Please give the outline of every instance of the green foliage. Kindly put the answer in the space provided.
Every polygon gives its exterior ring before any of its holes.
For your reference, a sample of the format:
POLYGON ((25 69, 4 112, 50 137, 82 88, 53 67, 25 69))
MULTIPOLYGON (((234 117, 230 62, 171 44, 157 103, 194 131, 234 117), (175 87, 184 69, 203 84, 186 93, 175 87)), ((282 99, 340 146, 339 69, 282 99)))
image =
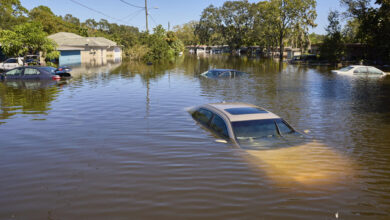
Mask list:
POLYGON ((0 0, 0 29, 6 30, 10 29, 15 25, 19 24, 26 21, 25 13, 26 14, 27 13, 27 9, 22 6, 19 0, 0 0))
POLYGON ((325 36, 323 35, 312 33, 310 34, 309 35, 310 44, 319 44, 323 43, 325 36))
POLYGON ((126 55, 126 56, 130 57, 131 60, 135 60, 140 61, 148 54, 150 49, 145 45, 140 45, 138 44, 124 51, 126 55))
POLYGON ((339 19, 339 13, 336 11, 331 11, 329 14, 328 18, 329 24, 326 29, 327 33, 323 42, 320 49, 321 53, 321 58, 333 63, 339 62, 344 54, 344 52, 345 48, 341 32, 341 27, 339 19))
POLYGON ((47 34, 43 31, 42 26, 38 23, 32 22, 14 26, 13 30, 4 30, 0 32, 0 40, 4 53, 8 56, 24 56, 30 53, 35 54, 39 52, 49 53, 55 50, 55 43, 51 40, 47 38, 47 34))
POLYGON ((307 33, 309 27, 315 27, 316 25, 314 21, 317 15, 315 10, 316 4, 316 0, 270 0, 270 8, 276 16, 268 17, 268 19, 276 19, 276 24, 274 27, 278 33, 278 40, 279 46, 280 60, 283 60, 284 43, 285 39, 291 36, 291 32, 297 31, 307 33))
POLYGON ((309 44, 308 29, 315 26, 316 10, 315 12, 316 0, 276 0, 264 1, 252 4, 245 0, 240 1, 228 1, 224 3, 222 7, 217 8, 211 5, 203 10, 200 20, 195 29, 195 33, 199 38, 200 43, 210 45, 221 45, 228 44, 231 49, 236 49, 246 45, 257 45, 270 48, 280 47, 280 51, 282 51, 287 37, 290 41, 290 44, 306 48, 309 44))
POLYGON ((177 37, 182 41, 184 45, 195 45, 199 43, 199 39, 198 38, 196 34, 195 36, 195 29, 198 23, 199 22, 194 21, 190 21, 192 22, 189 22, 180 26, 175 26, 174 29, 173 29, 177 37))
POLYGON ((352 19, 349 29, 353 31, 351 38, 356 42, 359 42, 366 45, 365 59, 380 61, 390 63, 390 0, 376 0, 377 7, 370 6, 370 0, 341 0, 342 4, 347 7, 346 15, 352 19))
POLYGON ((225 43, 225 39, 223 39, 222 32, 222 25, 221 27, 222 22, 220 14, 220 10, 212 5, 210 5, 210 6, 204 9, 203 11, 199 22, 195 29, 195 32, 198 37, 201 44, 214 45, 222 45, 225 43))
POLYGON ((174 54, 174 51, 170 46, 167 40, 166 33, 162 26, 160 25, 153 29, 154 33, 147 36, 147 38, 146 45, 147 45, 149 49, 148 53, 144 56, 144 60, 147 62, 151 62, 165 59, 169 59, 173 58, 174 54))

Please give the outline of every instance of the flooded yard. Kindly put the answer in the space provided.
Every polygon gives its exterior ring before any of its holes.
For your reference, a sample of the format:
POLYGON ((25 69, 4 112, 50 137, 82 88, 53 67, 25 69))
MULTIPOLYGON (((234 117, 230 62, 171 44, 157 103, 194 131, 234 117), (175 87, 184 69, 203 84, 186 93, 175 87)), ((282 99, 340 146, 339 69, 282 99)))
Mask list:
POLYGON ((58 82, 30 81, 12 81, 0 82, 0 219, 260 219, 330 219, 338 217, 342 219, 387 219, 390 215, 390 78, 355 78, 331 74, 329 67, 315 67, 284 65, 280 72, 278 63, 269 60, 232 57, 216 55, 209 57, 183 56, 174 62, 148 66, 142 63, 126 62, 99 67, 74 67, 72 80, 58 82), (261 151, 241 149, 228 144, 215 142, 216 137, 200 127, 186 110, 191 106, 220 101, 251 103, 265 108, 282 117, 299 131, 309 130, 314 143, 298 147, 261 151), (244 77, 216 79, 201 77, 200 73, 213 68, 231 68, 250 73, 244 77))

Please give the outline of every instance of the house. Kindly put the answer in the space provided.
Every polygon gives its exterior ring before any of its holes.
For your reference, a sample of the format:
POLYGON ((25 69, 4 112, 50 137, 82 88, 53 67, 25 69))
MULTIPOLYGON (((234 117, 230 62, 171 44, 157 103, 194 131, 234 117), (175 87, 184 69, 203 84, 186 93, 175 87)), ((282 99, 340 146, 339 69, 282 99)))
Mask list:
POLYGON ((102 37, 83 37, 73 33, 61 32, 48 36, 48 38, 54 40, 57 44, 57 50, 60 51, 59 65, 84 64, 84 63, 96 65, 102 65, 106 64, 108 60, 112 60, 116 61, 121 60, 122 56, 121 48, 117 44, 117 43, 102 37))
POLYGON ((287 52, 287 59, 293 59, 294 56, 300 56, 301 54, 301 49, 299 48, 295 48, 288 47, 284 48, 284 51, 287 52))

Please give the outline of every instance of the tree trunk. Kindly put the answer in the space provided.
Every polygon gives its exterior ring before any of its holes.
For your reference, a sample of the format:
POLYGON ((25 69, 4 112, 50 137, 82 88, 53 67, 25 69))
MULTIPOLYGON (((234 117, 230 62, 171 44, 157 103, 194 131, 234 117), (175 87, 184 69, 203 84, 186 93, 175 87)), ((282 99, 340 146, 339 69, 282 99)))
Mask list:
POLYGON ((279 54, 280 52, 279 56, 280 62, 283 62, 283 54, 284 50, 283 39, 283 31, 280 31, 279 42, 280 47, 279 48, 279 54))

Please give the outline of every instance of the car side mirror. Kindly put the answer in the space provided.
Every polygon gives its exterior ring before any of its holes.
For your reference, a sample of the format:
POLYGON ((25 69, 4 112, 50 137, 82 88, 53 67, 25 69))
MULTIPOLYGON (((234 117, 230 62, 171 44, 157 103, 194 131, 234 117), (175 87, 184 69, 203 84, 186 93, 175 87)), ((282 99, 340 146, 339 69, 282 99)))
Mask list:
POLYGON ((220 143, 226 143, 224 144, 229 143, 225 140, 221 139, 216 139, 215 142, 220 143))

